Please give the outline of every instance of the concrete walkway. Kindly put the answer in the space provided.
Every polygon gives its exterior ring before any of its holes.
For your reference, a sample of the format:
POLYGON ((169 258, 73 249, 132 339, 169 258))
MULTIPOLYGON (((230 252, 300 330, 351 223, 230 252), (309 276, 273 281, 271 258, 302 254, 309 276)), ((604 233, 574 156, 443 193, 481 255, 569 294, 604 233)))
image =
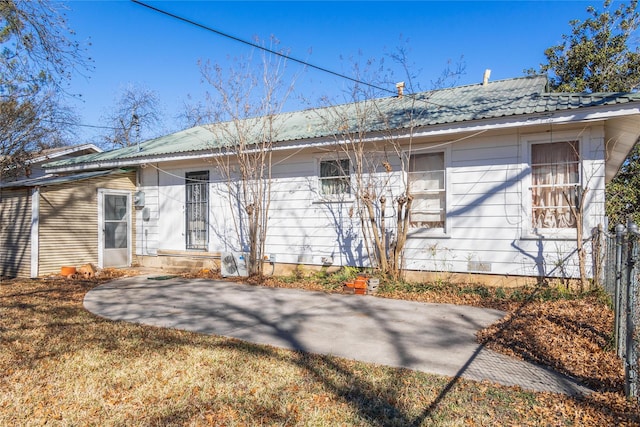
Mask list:
POLYGON ((569 378, 541 367, 499 354, 484 348, 474 341, 477 331, 501 319, 504 315, 502 311, 465 306, 430 304, 365 296, 320 293, 291 289, 261 287, 214 280, 174 278, 167 280, 151 280, 143 275, 116 280, 92 289, 84 298, 84 307, 91 312, 110 319, 231 337, 255 343, 336 356, 391 366, 407 368, 447 376, 489 381, 506 385, 516 385, 528 390, 575 394, 585 394, 591 391, 569 378))

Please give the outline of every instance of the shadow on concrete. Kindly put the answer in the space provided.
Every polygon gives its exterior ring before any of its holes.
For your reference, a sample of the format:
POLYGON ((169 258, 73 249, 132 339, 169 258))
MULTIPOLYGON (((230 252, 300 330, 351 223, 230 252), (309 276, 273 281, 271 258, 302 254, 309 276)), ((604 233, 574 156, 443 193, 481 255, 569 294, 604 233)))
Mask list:
MULTIPOLYGON (((544 368, 494 353, 476 342, 475 333, 502 318, 505 314, 497 310, 442 304, 429 304, 364 296, 321 293, 291 289, 262 287, 215 280, 177 278, 160 282, 147 280, 143 275, 107 283, 91 290, 85 296, 84 307, 98 315, 111 319, 236 338, 251 343, 269 345, 298 351, 297 364, 359 410, 361 415, 374 423, 379 411, 392 412, 402 425, 420 425, 431 416, 443 400, 462 378, 481 380, 537 391, 545 391, 575 395, 591 392, 573 380, 544 368), (341 376, 354 375, 350 370, 340 365, 339 360, 327 356, 334 356, 442 375, 452 378, 417 418, 390 404, 387 396, 381 397, 374 387, 361 378, 354 378, 349 387, 337 383, 323 373, 328 369, 341 376)), ((272 354, 268 347, 251 346, 253 352, 272 354)), ((393 381, 401 381, 405 371, 394 374, 393 381)))

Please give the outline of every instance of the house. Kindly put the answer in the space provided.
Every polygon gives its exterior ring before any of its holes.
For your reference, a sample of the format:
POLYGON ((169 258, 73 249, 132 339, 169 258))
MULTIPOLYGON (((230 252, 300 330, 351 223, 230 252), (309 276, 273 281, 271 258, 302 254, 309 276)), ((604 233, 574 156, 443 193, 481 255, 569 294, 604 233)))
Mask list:
POLYGON ((45 173, 42 164, 54 160, 61 160, 103 152, 92 143, 44 150, 31 158, 27 163, 29 167, 27 175, 11 181, 0 182, 0 276, 15 276, 36 277, 40 275, 59 272, 62 265, 91 262, 97 263, 97 188, 115 188, 131 190, 135 189, 135 172, 130 172, 128 177, 122 176, 120 171, 100 171, 62 176, 45 173), (95 229, 86 226, 95 222, 95 229))
POLYGON ((131 264, 130 249, 133 250, 130 233, 135 231, 133 214, 121 213, 135 187, 135 171, 117 170, 92 171, 69 175, 39 177, 0 185, 0 277, 38 277, 43 275, 60 273, 62 266, 77 266, 87 263, 105 266, 131 264), (104 228, 99 234, 99 225, 104 228), (120 246, 127 247, 123 251, 120 246))
MULTIPOLYGON (((640 134, 640 95, 611 93, 577 94, 548 93, 545 76, 524 77, 282 114, 272 117, 271 181, 268 228, 265 251, 277 272, 302 264, 308 266, 370 266, 354 191, 354 177, 363 170, 349 148, 355 134, 368 152, 384 160, 358 176, 383 178, 387 200, 396 199, 406 185, 410 185, 413 198, 403 266, 408 273, 426 272, 457 275, 477 274, 495 284, 534 277, 577 277, 576 242, 576 219, 569 208, 584 197, 582 230, 587 239, 599 224, 605 225, 605 184, 615 175, 640 134)), ((98 255, 106 250, 104 245, 118 238, 105 233, 118 229, 132 241, 118 240, 128 254, 119 258, 124 266, 128 260, 154 267, 168 266, 180 259, 212 259, 223 253, 246 251, 243 224, 238 222, 237 203, 232 186, 240 182, 226 179, 215 158, 227 158, 233 172, 233 128, 258 128, 263 118, 251 118, 238 123, 220 123, 196 127, 121 149, 48 163, 44 167, 50 174, 82 174, 135 169, 135 185, 119 194, 127 196, 107 203, 106 190, 94 185, 99 207, 91 203, 93 219, 84 229, 101 235, 98 255), (111 225, 105 206, 117 203, 123 208, 118 218, 131 218, 131 222, 111 225)), ((392 202, 378 213, 388 219, 386 232, 393 236, 396 211, 392 202)), ((83 180, 65 184, 83 187, 83 180)), ((104 266, 105 254, 97 262, 104 266)))
POLYGON ((0 173, 0 183, 9 181, 14 181, 22 179, 37 178, 46 175, 42 165, 47 162, 67 159, 93 153, 101 153, 103 150, 95 145, 87 143, 73 146, 65 146, 46 149, 32 155, 32 157, 26 161, 26 167, 25 174, 17 177, 12 176, 11 180, 5 179, 0 173))

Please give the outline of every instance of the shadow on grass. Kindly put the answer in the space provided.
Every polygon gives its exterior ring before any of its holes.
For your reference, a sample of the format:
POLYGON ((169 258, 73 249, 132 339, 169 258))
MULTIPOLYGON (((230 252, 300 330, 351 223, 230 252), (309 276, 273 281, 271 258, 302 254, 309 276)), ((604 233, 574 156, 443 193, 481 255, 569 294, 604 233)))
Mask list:
MULTIPOLYGON (((462 381, 460 378, 478 355, 486 343, 476 351, 454 378, 434 380, 429 394, 436 397, 429 399, 422 411, 408 409, 403 402, 402 389, 414 372, 401 369, 385 368, 386 378, 367 379, 366 367, 356 368, 350 363, 334 357, 287 351, 228 338, 208 337, 195 338, 192 333, 111 321, 90 314, 82 308, 82 295, 95 284, 77 284, 69 283, 48 290, 36 289, 0 295, 0 308, 16 318, 3 321, 1 333, 4 348, 10 351, 12 368, 30 368, 44 358, 55 359, 84 349, 97 347, 107 351, 162 354, 180 346, 200 347, 201 349, 220 348, 255 356, 272 358, 280 363, 295 365, 334 396, 349 406, 370 425, 424 425, 437 416, 443 403, 462 381), (40 331, 41 341, 33 342, 33 352, 24 352, 20 342, 22 333, 40 331)), ((245 412, 264 422, 284 425, 301 423, 303 415, 293 408, 275 409, 267 405, 247 406, 248 402, 234 402, 245 412)), ((202 414, 202 409, 191 408, 173 412, 157 417, 153 424, 164 425, 187 421, 202 414)), ((610 412, 629 422, 637 422, 639 418, 609 407, 610 412)), ((602 402, 584 397, 582 402, 602 411, 602 402)), ((537 297, 535 293, 521 303, 516 311, 516 315, 537 297)), ((201 401, 202 406, 219 404, 214 402, 201 401)), ((508 322, 501 329, 506 329, 510 326, 508 322)))
MULTIPOLYGON (((295 365, 307 372, 310 378, 322 383, 332 393, 344 402, 356 407, 361 416, 375 425, 388 425, 390 420, 399 425, 406 425, 410 418, 392 403, 394 386, 402 377, 401 373, 375 386, 360 378, 358 374, 330 356, 316 356, 300 352, 289 352, 266 346, 257 345, 230 338, 204 337, 191 333, 104 319, 86 312, 82 307, 82 295, 93 285, 66 283, 62 286, 49 289, 32 289, 21 292, 6 292, 0 295, 1 309, 8 315, 2 323, 1 337, 7 363, 14 370, 21 369, 26 370, 33 369, 44 359, 52 361, 61 360, 87 349, 99 348, 107 352, 154 354, 162 354, 181 346, 197 347, 210 350, 212 339, 216 348, 248 354, 252 356, 273 358, 281 363, 295 365), (31 337, 27 342, 24 336, 31 337), (381 392, 386 398, 380 397, 381 392)), ((288 424, 304 414, 289 413, 265 406, 243 408, 248 413, 256 413, 258 418, 267 423, 288 424)), ((164 415, 153 424, 164 425, 187 420, 196 415, 197 411, 187 410, 164 415)))

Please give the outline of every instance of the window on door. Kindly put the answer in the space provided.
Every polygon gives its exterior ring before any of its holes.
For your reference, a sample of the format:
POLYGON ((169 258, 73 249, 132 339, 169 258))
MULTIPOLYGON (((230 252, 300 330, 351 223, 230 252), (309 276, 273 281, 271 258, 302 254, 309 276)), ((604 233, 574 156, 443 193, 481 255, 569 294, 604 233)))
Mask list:
POLYGON ((576 220, 570 208, 577 206, 577 190, 580 184, 579 151, 578 141, 569 141, 565 142, 531 144, 532 194, 532 226, 537 229, 562 228, 575 228, 576 220))
POLYGON ((128 195, 105 194, 104 199, 104 249, 118 249, 127 248, 128 240, 128 232, 127 205, 128 195))
POLYGON ((131 195, 129 191, 123 191, 103 189, 98 189, 98 221, 99 229, 98 234, 99 247, 98 256, 98 263, 101 268, 112 267, 122 267, 130 265, 131 261, 131 195))
POLYGON ((209 171, 201 171, 199 172, 189 172, 185 174, 186 186, 186 248, 192 250, 207 250, 208 246, 208 226, 209 196, 208 186, 209 180, 209 171))
POLYGON ((435 229, 444 229, 446 217, 446 198, 444 152, 420 154, 410 156, 408 179, 410 191, 413 198, 410 214, 410 224, 412 228, 435 229))

